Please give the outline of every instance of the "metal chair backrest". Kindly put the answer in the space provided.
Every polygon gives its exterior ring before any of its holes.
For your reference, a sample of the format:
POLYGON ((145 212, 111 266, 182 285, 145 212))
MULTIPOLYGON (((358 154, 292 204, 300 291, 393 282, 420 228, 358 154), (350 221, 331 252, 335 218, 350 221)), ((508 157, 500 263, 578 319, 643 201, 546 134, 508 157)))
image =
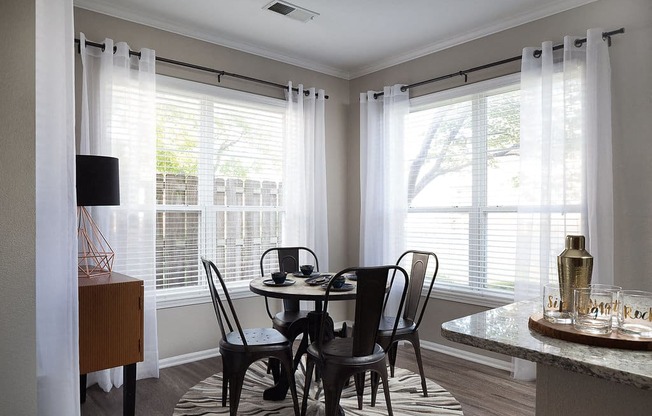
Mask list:
POLYGON ((298 272, 301 265, 301 254, 303 253, 307 258, 307 264, 314 263, 314 267, 315 271, 319 271, 319 263, 316 254, 310 249, 306 247, 297 246, 295 247, 277 247, 266 250, 261 256, 260 263, 261 276, 265 276, 265 262, 271 253, 276 253, 278 258, 278 270, 273 270, 291 273, 298 272))
MULTIPOLYGON (((372 354, 376 341, 376 335, 382 315, 388 283, 391 274, 393 279, 397 273, 401 274, 405 280, 404 289, 401 295, 399 308, 403 306, 405 301, 409 284, 407 272, 399 266, 387 265, 388 266, 366 267, 348 268, 337 273, 330 281, 326 290, 322 320, 318 340, 321 352, 324 341, 324 332, 330 294, 332 290, 333 283, 337 277, 346 273, 355 272, 357 277, 356 281, 357 287, 355 303, 355 315, 352 333, 353 343, 353 356, 358 357, 372 354)), ((398 324, 396 320, 393 330, 392 340, 398 324)))
MULTIPOLYGON (((407 260, 409 255, 412 255, 409 279, 409 287, 404 309, 401 317, 414 321, 417 327, 418 327, 422 319, 433 288, 438 271, 439 265, 438 258, 435 253, 416 250, 408 250, 401 255, 396 264, 400 265, 403 260, 407 260), (427 275, 427 271, 430 261, 434 261, 434 268, 429 285, 427 294, 421 303, 423 286, 427 275)), ((393 285, 393 277, 391 283, 393 285)))
POLYGON ((247 346, 246 339, 227 289, 226 285, 219 271, 213 262, 202 257, 201 259, 206 273, 210 294, 222 336, 222 339, 226 339, 227 334, 234 331, 233 322, 245 347, 247 346), (229 309, 226 309, 225 304, 216 286, 213 271, 219 281, 223 296, 229 309))
MULTIPOLYGON (((265 262, 269 263, 268 256, 276 252, 278 263, 278 269, 272 271, 283 271, 289 273, 299 272, 301 264, 301 253, 306 257, 307 264, 314 262, 314 270, 319 272, 319 263, 316 254, 310 249, 306 247, 297 246, 293 247, 277 247, 268 249, 261 255, 260 264, 261 276, 265 277, 265 262)), ((283 299, 284 311, 296 311, 300 310, 300 304, 299 300, 283 299)), ((266 307, 271 318, 269 307, 266 300, 266 307)), ((271 269, 268 273, 272 273, 271 269)))

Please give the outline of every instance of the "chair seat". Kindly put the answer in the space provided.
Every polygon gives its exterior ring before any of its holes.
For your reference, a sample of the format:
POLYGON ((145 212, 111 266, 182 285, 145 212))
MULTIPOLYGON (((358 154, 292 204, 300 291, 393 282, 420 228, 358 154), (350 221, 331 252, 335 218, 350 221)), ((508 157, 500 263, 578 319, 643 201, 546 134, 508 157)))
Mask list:
MULTIPOLYGON (((266 346, 277 345, 283 347, 289 344, 289 342, 286 337, 273 328, 252 328, 248 329, 243 329, 244 336, 249 347, 264 345, 266 346)), ((231 332, 226 335, 226 340, 223 339, 219 346, 229 349, 239 349, 236 347, 244 347, 240 334, 236 330, 235 332, 231 332)))
MULTIPOLYGON (((336 338, 323 345, 322 351, 325 361, 336 361, 340 364, 345 365, 363 365, 385 359, 385 352, 380 345, 374 343, 374 349, 372 354, 361 357, 357 357, 353 356, 353 338, 336 338)), ((308 353, 315 358, 319 358, 319 352, 317 344, 313 342, 308 349, 308 353)))
POLYGON ((292 346, 289 340, 277 330, 270 328, 242 328, 225 282, 220 272, 213 262, 202 257, 201 260, 205 270, 212 302, 219 325, 221 336, 219 347, 221 357, 223 377, 221 401, 222 407, 226 407, 228 398, 229 416, 237 416, 245 375, 249 367, 252 363, 261 359, 270 358, 279 363, 282 368, 285 379, 291 391, 295 416, 299 416, 300 412, 298 402, 295 380, 293 373, 294 368, 293 363, 292 346), (216 286, 216 279, 219 283, 220 292, 216 286))
MULTIPOLYGON (((378 336, 391 336, 395 322, 396 318, 394 317, 383 317, 380 322, 378 332, 378 336)), ((395 336, 397 336, 413 332, 416 330, 416 325, 413 320, 409 319, 399 318, 397 329, 395 336)))
POLYGON ((299 310, 297 311, 284 311, 280 312, 275 315, 273 320, 273 324, 275 328, 286 328, 288 327, 297 320, 307 318, 310 311, 306 310, 299 310))

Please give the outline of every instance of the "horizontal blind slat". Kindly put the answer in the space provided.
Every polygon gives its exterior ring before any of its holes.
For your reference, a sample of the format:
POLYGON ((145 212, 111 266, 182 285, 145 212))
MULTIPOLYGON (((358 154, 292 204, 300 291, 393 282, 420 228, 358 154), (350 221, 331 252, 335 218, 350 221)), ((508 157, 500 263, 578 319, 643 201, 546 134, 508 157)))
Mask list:
POLYGON ((285 107, 283 101, 225 90, 215 87, 160 76, 157 91, 157 199, 158 203, 156 253, 158 289, 170 293, 193 293, 192 286, 204 291, 206 283, 199 256, 204 255, 214 261, 227 281, 247 280, 259 275, 259 260, 263 250, 281 243, 281 221, 282 207, 280 203, 285 107))
MULTIPOLYGON (((472 289, 485 293, 512 294, 514 289, 519 186, 520 96, 518 81, 509 81, 505 78, 480 85, 463 87, 411 100, 411 111, 406 121, 405 167, 409 178, 409 206, 404 228, 407 247, 436 252, 440 259, 439 284, 449 288, 472 289)), ((556 211, 554 206, 545 214, 550 216, 552 232, 551 241, 563 241, 564 233, 579 232, 579 206, 572 212, 556 211)), ((568 196, 564 203, 567 208, 575 200, 579 201, 579 192, 568 196)), ((547 259, 550 274, 556 274, 555 258, 547 259)), ((576 173, 571 168, 569 180, 579 181, 576 173)))

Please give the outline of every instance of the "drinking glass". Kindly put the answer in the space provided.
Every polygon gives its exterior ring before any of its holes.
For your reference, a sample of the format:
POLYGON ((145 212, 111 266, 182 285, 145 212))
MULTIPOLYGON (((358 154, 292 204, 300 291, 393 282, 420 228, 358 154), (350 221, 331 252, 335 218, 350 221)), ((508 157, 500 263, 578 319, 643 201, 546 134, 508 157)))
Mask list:
POLYGON ((569 324, 573 321, 570 312, 561 312, 562 301, 560 289, 557 284, 546 284, 543 288, 543 303, 542 301, 544 319, 552 323, 563 324, 569 324))
POLYGON ((608 290, 591 287, 574 289, 573 308, 573 325, 576 330, 583 332, 595 334, 609 334, 612 330, 612 315, 616 313, 613 307, 614 303, 617 299, 617 293, 612 290, 608 290))
POLYGON ((594 284, 590 284, 589 287, 598 289, 611 291, 615 293, 615 298, 614 302, 612 306, 612 329, 617 328, 618 326, 618 313, 617 313, 619 305, 618 293, 623 287, 613 285, 605 284, 600 284, 596 283, 594 284))
POLYGON ((641 338, 652 338, 652 292, 633 290, 621 290, 619 294, 618 325, 618 332, 621 333, 634 336, 641 338))

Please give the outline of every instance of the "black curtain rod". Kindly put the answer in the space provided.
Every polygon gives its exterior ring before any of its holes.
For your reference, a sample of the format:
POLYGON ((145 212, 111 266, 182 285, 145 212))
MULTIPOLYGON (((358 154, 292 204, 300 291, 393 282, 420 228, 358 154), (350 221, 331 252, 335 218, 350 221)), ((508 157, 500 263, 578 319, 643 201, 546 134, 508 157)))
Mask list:
MULTIPOLYGON (((400 87, 402 92, 412 88, 448 79, 459 76, 463 76, 466 83, 467 82, 469 73, 478 71, 493 67, 502 65, 522 59, 522 56, 515 56, 513 57, 464 70, 423 81, 400 87)), ((602 33, 602 38, 607 40, 610 47, 611 45, 611 36, 624 33, 625 29, 621 28, 616 30, 602 33)), ((575 46, 579 47, 588 40, 585 38, 575 40, 575 46)), ((537 58, 541 57, 542 50, 535 50, 533 55, 537 58)), ((553 50, 564 49, 564 44, 554 45, 553 50)), ((384 95, 384 92, 379 92, 374 94, 374 99, 384 95)))
MULTIPOLYGON (((156 56, 156 61, 202 71, 217 74, 218 83, 220 83, 223 76, 226 76, 239 79, 262 84, 269 86, 286 90, 289 88, 285 85, 276 83, 247 76, 243 75, 194 64, 167 58, 156 56)), ((100 48, 104 51, 105 47, 105 43, 99 43, 86 40, 85 44, 89 46, 100 48)), ((140 58, 140 52, 129 50, 129 56, 136 56, 140 58)), ((75 42, 78 48, 78 52, 80 52, 80 39, 75 38, 75 42)), ((308 90, 304 90, 304 95, 307 96, 311 93, 308 90)), ((294 88, 291 90, 298 92, 298 88, 294 88)), ((323 97, 328 100, 328 94, 323 97)), ((114 45, 114 54, 117 48, 114 45)))

